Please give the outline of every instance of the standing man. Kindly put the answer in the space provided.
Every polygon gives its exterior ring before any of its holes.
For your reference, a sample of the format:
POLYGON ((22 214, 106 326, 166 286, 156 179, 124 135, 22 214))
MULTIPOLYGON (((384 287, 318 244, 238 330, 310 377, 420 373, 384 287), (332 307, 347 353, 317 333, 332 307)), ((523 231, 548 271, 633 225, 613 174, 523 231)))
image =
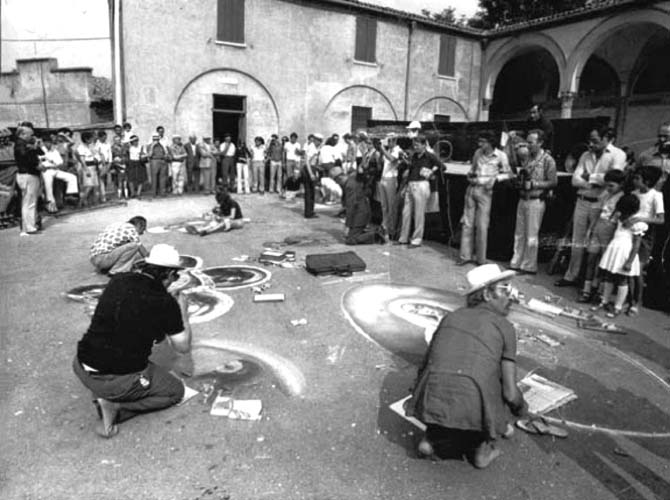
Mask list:
POLYGON ((232 136, 229 134, 225 134, 224 141, 220 146, 222 171, 222 182, 226 189, 230 190, 234 189, 234 179, 236 168, 236 147, 232 140, 232 136))
POLYGON ((277 134, 272 134, 270 142, 267 149, 267 156, 270 162, 270 169, 269 190, 276 193, 283 189, 283 175, 282 166, 283 148, 277 134))
POLYGON ((591 130, 589 137, 589 150, 583 153, 572 176, 572 184, 577 190, 577 199, 574 211, 571 253, 568 269, 563 277, 554 283, 557 287, 576 286, 582 266, 582 261, 587 242, 586 238, 588 229, 600 215, 600 196, 604 190, 604 175, 610 170, 615 169, 622 170, 624 166, 617 163, 608 146, 608 140, 604 138, 608 133, 608 128, 591 130))
POLYGON ((97 136, 96 146, 100 160, 98 167, 98 171, 100 186, 101 202, 105 203, 106 201, 108 188, 111 183, 111 173, 110 175, 112 161, 111 150, 111 145, 107 141, 107 133, 104 131, 98 131, 97 136))
POLYGON ((171 160, 172 193, 176 195, 182 195, 184 191, 184 187, 186 174, 185 163, 187 156, 186 150, 182 144, 181 136, 176 135, 172 138, 173 142, 169 149, 169 156, 171 160))
POLYGON ((546 193, 557 186, 558 182, 555 160, 543 149, 544 133, 541 129, 530 130, 527 139, 529 157, 520 167, 517 177, 517 186, 519 190, 519 201, 517 207, 516 222, 514 238, 514 252, 509 266, 513 270, 527 274, 537 274, 537 259, 540 228, 545 210, 546 193))
POLYGON ((439 159, 433 154, 427 151, 427 138, 423 135, 419 135, 414 140, 413 144, 414 152, 411 158, 408 177, 408 187, 405 195, 402 216, 402 225, 398 244, 409 244, 409 248, 416 248, 421 246, 424 233, 425 212, 430 192, 429 179, 443 167, 439 159), (413 222, 413 229, 410 241, 410 230, 413 222))
POLYGON ((460 257, 456 264, 463 265, 473 262, 473 255, 476 245, 476 261, 478 265, 486 264, 488 230, 489 226, 491 205, 494 185, 497 181, 511 178, 512 174, 507 155, 495 146, 496 143, 492 132, 484 131, 478 136, 478 148, 473 156, 471 168, 468 174, 469 185, 466 189, 464 211, 462 218, 462 230, 460 250, 460 257))
POLYGON ((199 168, 203 189, 207 193, 214 194, 215 186, 215 164, 214 147, 211 142, 213 138, 209 137, 203 137, 203 142, 198 145, 199 168))
POLYGON ((509 436, 508 409, 518 417, 528 411, 523 396, 517 385, 517 344, 514 326, 505 318, 518 294, 510 281, 514 271, 503 271, 495 264, 488 264, 469 271, 466 276, 469 286, 466 297, 467 305, 445 316, 440 322, 432 338, 422 367, 419 371, 411 399, 407 403, 405 410, 408 416, 413 416, 426 425, 426 433, 419 443, 417 452, 422 456, 441 456, 443 451, 460 460, 464 455, 476 468, 485 468, 501 454, 494 444, 499 437, 509 436))
POLYGON ((386 146, 383 142, 380 149, 383 156, 383 166, 381 178, 378 184, 378 196, 381 204, 382 212, 382 227, 389 239, 394 240, 397 238, 397 206, 398 176, 398 166, 401 150, 397 143, 397 139, 395 133, 388 133, 386 146))
POLYGON ((166 185, 168 173, 169 150, 160 142, 161 136, 157 133, 152 135, 152 143, 147 146, 147 157, 149 161, 151 176, 151 182, 153 189, 153 197, 166 195, 166 185))
POLYGON ((185 150, 187 155, 186 162, 186 176, 187 174, 186 190, 196 192, 200 190, 200 176, 199 161, 197 143, 197 138, 195 134, 191 134, 188 141, 185 146, 185 150))
POLYGON ((316 183, 318 182, 317 167, 319 160, 319 154, 323 140, 323 135, 319 133, 309 136, 313 139, 305 146, 305 163, 302 172, 302 180, 304 187, 304 217, 308 219, 318 217, 314 212, 316 183))
POLYGON ((18 171, 16 178, 16 182, 22 193, 21 218, 21 231, 20 236, 38 234, 37 219, 37 203, 40 187, 41 166, 39 157, 41 152, 40 141, 35 141, 33 128, 25 126, 19 126, 16 133, 17 137, 14 147, 14 156, 18 171))
POLYGON ((135 263, 147 256, 148 253, 140 241, 140 237, 146 229, 147 221, 143 216, 135 216, 126 222, 110 224, 103 232, 99 234, 90 249, 90 262, 98 272, 112 275, 131 271, 135 263))
POLYGON ((301 161, 302 148, 299 142, 297 133, 291 133, 289 141, 284 144, 284 151, 286 167, 286 200, 293 200, 299 189, 299 181, 301 173, 300 165, 301 161))
POLYGON ((122 142, 125 144, 129 144, 131 141, 131 137, 134 135, 132 131, 132 127, 131 123, 127 122, 126 121, 123 125, 123 137, 122 142))
POLYGON ((553 142, 554 128, 552 122, 544 116, 542 106, 539 104, 534 104, 529 110, 529 118, 527 122, 527 130, 542 130, 545 138, 544 147, 545 150, 551 151, 553 147, 553 142))
POLYGON ((184 398, 185 388, 183 382, 168 372, 166 368, 153 364, 149 359, 153 345, 166 339, 174 350, 182 354, 190 353, 191 331, 188 319, 188 304, 184 293, 174 297, 167 292, 167 288, 177 279, 181 266, 178 252, 169 245, 157 244, 151 250, 139 271, 121 274, 112 278, 100 298, 88 330, 78 344, 73 366, 74 372, 86 388, 92 392, 102 419, 95 432, 103 438, 111 438, 119 432, 117 424, 141 414, 166 408, 178 403, 184 398))

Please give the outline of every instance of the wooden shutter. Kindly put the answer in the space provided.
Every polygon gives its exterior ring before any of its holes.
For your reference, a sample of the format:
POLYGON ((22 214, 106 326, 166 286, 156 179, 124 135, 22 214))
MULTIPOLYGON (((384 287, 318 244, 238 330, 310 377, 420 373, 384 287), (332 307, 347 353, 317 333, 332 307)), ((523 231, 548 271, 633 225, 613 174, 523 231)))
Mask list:
POLYGON ((449 35, 441 35, 440 42, 438 74, 444 76, 455 76, 455 65, 456 43, 456 38, 449 35))
POLYGON ((244 44, 244 0, 218 0, 217 7, 217 40, 220 41, 244 44))
POLYGON ((356 22, 356 29, 355 52, 354 56, 355 60, 367 62, 376 62, 376 32, 377 24, 375 19, 364 17, 357 17, 356 22))

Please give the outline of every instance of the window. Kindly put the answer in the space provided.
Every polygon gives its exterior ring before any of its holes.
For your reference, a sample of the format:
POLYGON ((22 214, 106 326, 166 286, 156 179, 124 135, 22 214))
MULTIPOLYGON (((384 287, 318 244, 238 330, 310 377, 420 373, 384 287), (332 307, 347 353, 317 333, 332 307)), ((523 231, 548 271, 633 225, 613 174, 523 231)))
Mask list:
POLYGON ((439 60, 438 69, 438 75, 450 77, 455 77, 455 65, 456 43, 456 38, 449 35, 441 35, 440 40, 439 60))
POLYGON ((357 17, 356 24, 356 29, 355 52, 354 59, 358 61, 373 63, 375 63, 377 23, 375 19, 364 17, 357 17))
POLYGON ((445 123, 450 122, 450 115, 438 114, 434 114, 434 120, 432 120, 436 123, 445 123))
POLYGON ((352 117, 351 130, 354 131, 364 128, 367 128, 368 124, 368 120, 372 120, 372 108, 370 107, 352 106, 352 117))
POLYGON ((245 110, 245 96, 229 95, 213 94, 213 108, 215 111, 238 112, 243 113, 245 110))
POLYGON ((218 0, 217 7, 217 41, 241 44, 245 44, 244 35, 244 0, 218 0))

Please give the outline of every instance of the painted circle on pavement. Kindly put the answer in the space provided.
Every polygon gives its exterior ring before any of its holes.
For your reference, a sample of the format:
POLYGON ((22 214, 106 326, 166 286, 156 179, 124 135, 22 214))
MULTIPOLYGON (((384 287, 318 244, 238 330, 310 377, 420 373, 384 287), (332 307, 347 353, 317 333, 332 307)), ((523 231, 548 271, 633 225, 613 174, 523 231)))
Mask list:
POLYGON ((271 277, 271 273, 265 269, 259 267, 243 265, 229 265, 206 268, 199 271, 199 272, 209 278, 216 289, 232 290, 259 285, 268 281, 271 277))

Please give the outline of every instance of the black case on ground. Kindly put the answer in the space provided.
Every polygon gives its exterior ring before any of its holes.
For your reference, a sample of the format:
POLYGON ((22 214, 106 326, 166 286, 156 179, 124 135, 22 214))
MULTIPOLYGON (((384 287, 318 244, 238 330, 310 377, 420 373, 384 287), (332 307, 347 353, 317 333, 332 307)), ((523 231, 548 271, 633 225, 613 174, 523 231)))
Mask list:
POLYGON ((348 252, 324 254, 314 254, 306 256, 306 267, 307 271, 314 275, 323 275, 334 274, 342 276, 348 276, 355 272, 363 271, 367 268, 365 263, 353 250, 348 252))

